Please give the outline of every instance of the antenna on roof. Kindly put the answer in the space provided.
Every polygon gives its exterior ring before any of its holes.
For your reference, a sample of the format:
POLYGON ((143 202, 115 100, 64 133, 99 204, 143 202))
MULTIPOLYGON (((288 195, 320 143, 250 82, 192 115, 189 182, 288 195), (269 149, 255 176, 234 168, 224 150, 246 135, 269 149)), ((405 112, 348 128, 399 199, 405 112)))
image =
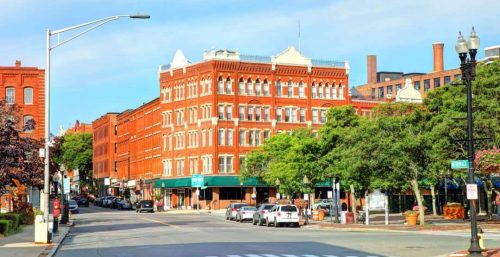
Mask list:
POLYGON ((298 47, 300 53, 301 50, 301 31, 300 22, 300 18, 298 21, 298 47))

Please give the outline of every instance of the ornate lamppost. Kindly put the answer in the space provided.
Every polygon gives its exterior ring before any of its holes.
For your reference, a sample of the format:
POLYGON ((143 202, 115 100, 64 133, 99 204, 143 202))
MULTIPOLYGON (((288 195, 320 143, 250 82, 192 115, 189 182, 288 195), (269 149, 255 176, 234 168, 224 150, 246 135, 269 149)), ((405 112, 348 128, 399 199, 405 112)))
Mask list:
MULTIPOLYGON (((480 40, 475 31, 473 26, 472 31, 467 41, 463 37, 460 32, 455 47, 461 61, 460 68, 462 72, 462 81, 464 81, 466 85, 467 95, 467 150, 469 166, 468 171, 468 184, 477 187, 474 178, 474 149, 473 126, 472 94, 472 81, 475 80, 476 72, 476 60, 475 58, 480 44, 480 40), (467 52, 469 53, 470 59, 467 58, 467 52)), ((471 241, 469 249, 469 256, 482 256, 477 234, 476 203, 476 199, 469 199, 469 203, 471 223, 471 241)))

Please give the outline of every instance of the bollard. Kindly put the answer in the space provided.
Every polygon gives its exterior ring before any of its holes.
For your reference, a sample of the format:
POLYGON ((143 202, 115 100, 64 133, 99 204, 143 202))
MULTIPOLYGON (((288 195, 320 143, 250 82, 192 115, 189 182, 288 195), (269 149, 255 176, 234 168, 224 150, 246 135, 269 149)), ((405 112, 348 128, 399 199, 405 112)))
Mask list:
POLYGON ((485 249, 484 244, 484 233, 481 227, 478 227, 478 232, 477 234, 479 242, 479 246, 481 250, 484 250, 485 249))

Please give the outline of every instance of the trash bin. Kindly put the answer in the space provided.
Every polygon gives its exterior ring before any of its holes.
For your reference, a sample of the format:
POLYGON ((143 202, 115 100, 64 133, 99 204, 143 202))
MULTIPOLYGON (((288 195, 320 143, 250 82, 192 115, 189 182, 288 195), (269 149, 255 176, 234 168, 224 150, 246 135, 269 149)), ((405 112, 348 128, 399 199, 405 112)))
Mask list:
POLYGON ((340 218, 341 224, 346 224, 346 211, 341 211, 340 214, 340 218))
POLYGON ((47 221, 44 220, 43 215, 37 215, 35 218, 35 224, 34 222, 35 228, 35 243, 42 243, 44 244, 51 241, 51 234, 49 234, 47 221))

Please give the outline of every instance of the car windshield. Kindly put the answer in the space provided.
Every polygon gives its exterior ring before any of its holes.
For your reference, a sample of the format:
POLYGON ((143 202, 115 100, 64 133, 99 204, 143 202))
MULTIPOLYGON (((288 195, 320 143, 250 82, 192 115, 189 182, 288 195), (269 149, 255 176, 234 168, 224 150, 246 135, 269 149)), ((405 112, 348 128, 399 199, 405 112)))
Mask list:
POLYGON ((246 204, 236 204, 235 203, 234 208, 238 209, 244 206, 246 206, 246 204))
POLYGON ((281 211, 288 212, 297 212, 297 208, 295 206, 287 205, 288 206, 283 206, 281 207, 281 211))
POLYGON ((76 201, 74 200, 69 200, 69 205, 77 205, 76 201))
POLYGON ((153 203, 153 201, 149 200, 146 200, 142 201, 142 204, 148 204, 152 205, 153 203))
POLYGON ((268 210, 272 209, 273 206, 274 208, 274 205, 266 205, 261 209, 268 210))

